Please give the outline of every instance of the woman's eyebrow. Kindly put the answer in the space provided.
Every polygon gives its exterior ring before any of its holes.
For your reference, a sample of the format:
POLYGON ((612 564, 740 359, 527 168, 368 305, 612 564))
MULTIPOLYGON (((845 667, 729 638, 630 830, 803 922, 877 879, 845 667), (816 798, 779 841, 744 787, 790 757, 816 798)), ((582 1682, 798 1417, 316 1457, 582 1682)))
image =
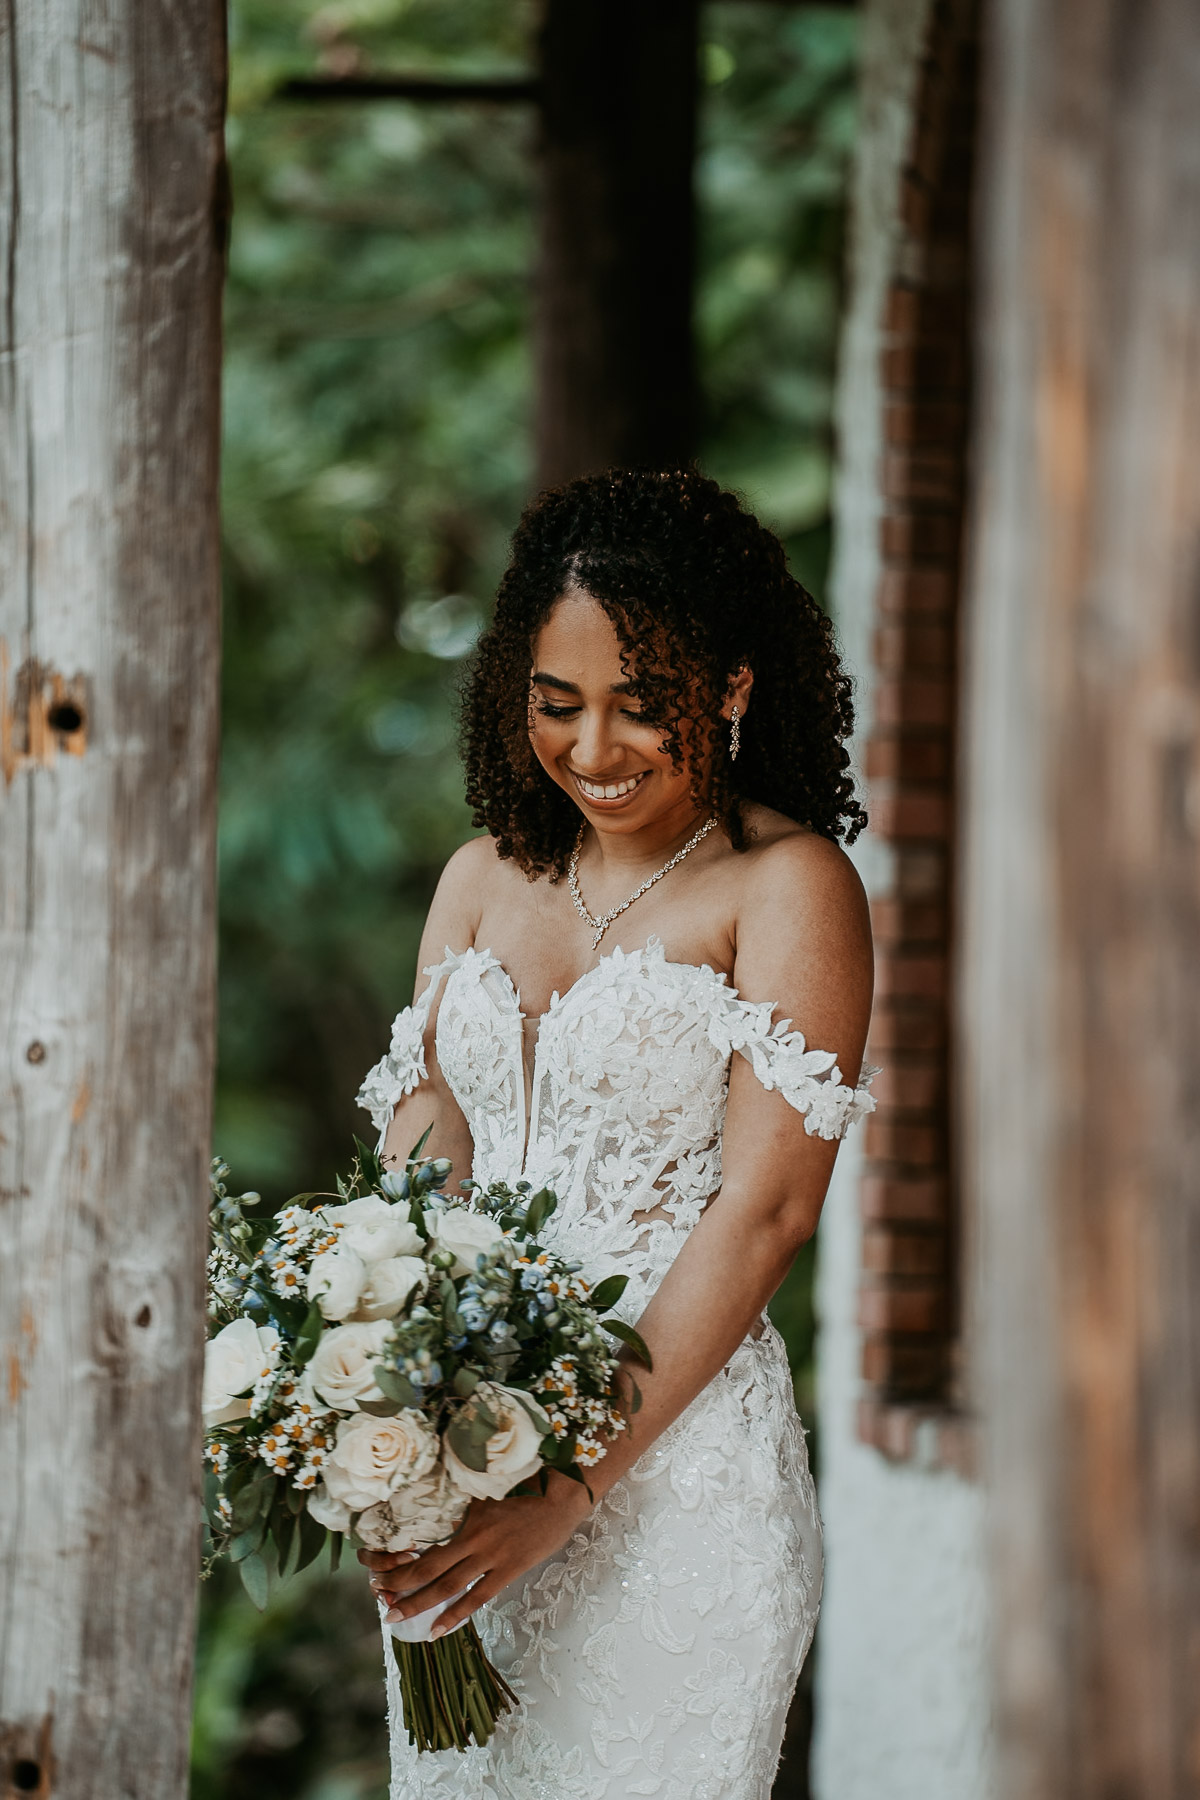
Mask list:
MULTIPOLYGON (((562 692, 578 694, 582 691, 577 685, 543 671, 535 671, 531 678, 532 684, 547 687, 562 692)), ((610 685, 609 692, 615 694, 625 694, 631 691, 632 683, 628 680, 610 685)))

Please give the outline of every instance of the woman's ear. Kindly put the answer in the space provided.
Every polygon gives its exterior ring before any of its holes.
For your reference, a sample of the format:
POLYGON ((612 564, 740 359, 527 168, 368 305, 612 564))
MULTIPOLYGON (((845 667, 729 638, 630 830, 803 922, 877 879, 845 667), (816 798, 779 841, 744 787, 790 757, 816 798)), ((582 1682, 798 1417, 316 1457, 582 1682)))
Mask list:
POLYGON ((747 714, 750 696, 754 681, 753 671, 747 666, 743 665, 730 679, 720 715, 725 720, 731 719, 734 706, 738 708, 739 717, 744 718, 747 714))

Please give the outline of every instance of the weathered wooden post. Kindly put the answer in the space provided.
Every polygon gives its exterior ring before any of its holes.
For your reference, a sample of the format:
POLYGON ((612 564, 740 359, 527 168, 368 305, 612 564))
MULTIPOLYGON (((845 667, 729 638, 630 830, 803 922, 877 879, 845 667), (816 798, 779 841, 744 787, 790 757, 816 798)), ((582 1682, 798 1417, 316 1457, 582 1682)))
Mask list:
POLYGON ((981 1394, 993 1510, 1000 1739, 1005 1800, 1193 1800, 1200 1790, 1200 684, 1200 13, 1192 0, 1045 6, 1037 0, 992 0, 983 69, 990 124, 984 152, 979 519, 971 584, 964 1041, 968 1050, 966 1172, 978 1207, 981 1394))
POLYGON ((226 209, 222 176, 224 25, 222 0, 11 0, 0 12, 0 1012, 0 1794, 161 1800, 185 1794, 197 1518, 203 1249, 213 1033, 215 752, 217 731, 219 311, 226 209))
POLYGON ((554 483, 613 464, 671 466, 695 453, 696 399, 691 315, 695 232, 692 170, 695 147, 698 0, 546 0, 540 51, 541 248, 535 307, 536 423, 539 481, 554 483))

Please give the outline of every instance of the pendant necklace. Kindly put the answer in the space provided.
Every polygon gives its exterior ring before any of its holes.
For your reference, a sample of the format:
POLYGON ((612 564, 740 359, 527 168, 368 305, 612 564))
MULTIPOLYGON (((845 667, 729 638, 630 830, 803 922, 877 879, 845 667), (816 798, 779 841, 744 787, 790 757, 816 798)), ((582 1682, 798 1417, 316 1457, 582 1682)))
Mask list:
POLYGON ((593 932, 592 950, 596 950, 609 926, 637 900, 687 856, 718 824, 717 816, 712 816, 673 857, 647 879, 624 901, 600 917, 593 916, 588 910, 580 893, 577 872, 586 826, 582 824, 568 867, 569 889, 577 912, 593 932))

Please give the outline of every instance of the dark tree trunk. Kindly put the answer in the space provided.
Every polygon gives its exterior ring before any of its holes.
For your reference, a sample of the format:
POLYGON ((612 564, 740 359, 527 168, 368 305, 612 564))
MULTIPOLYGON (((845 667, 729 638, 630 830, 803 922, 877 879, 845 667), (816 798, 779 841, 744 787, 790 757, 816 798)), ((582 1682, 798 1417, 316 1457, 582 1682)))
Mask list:
POLYGON ((970 608, 965 1009, 968 1176, 978 1202, 982 1396, 992 1504, 1003 1792, 1013 1800, 1194 1800, 1200 1792, 1200 521, 1200 14, 1194 0, 1093 0, 1087 5, 991 0, 983 85, 991 116, 984 157, 979 509, 970 608))
POLYGON ((0 0, 0 1016, 0 1368, 0 1794, 76 1800, 182 1800, 186 1787, 200 1475, 199 1397, 214 1008, 214 867, 219 599, 217 504, 221 286, 226 207, 223 187, 224 7, 215 0, 0 0))
POLYGON ((538 477, 543 486, 616 464, 669 467, 693 455, 696 405, 691 315, 695 236, 693 191, 698 0, 548 0, 541 37, 542 119, 541 128, 542 210, 535 332, 538 477))

